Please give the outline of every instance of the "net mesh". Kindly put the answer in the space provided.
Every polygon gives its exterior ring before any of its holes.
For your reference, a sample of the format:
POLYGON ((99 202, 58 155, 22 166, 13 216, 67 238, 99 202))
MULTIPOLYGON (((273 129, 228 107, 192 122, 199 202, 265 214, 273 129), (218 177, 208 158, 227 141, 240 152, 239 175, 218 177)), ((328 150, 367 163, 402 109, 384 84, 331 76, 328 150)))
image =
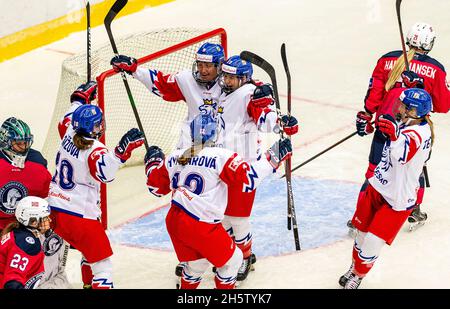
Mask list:
MULTIPOLYGON (((179 137, 181 124, 187 113, 186 103, 182 102, 166 102, 149 91, 143 84, 129 76, 127 76, 130 87, 149 145, 159 145, 167 154, 173 150, 179 137)), ((60 143, 60 139, 57 129, 57 125, 64 115, 70 105, 69 99, 71 94, 78 86, 86 81, 86 53, 81 53, 68 58, 63 62, 59 89, 53 115, 47 136, 42 152, 49 162, 49 170, 54 168, 54 159, 60 143)), ((116 74, 105 79, 104 87, 104 109, 106 124, 105 142, 108 148, 112 149, 126 132, 133 127, 138 127, 133 111, 120 74, 116 74)), ((139 33, 115 39, 117 47, 120 54, 132 56, 139 59, 188 40, 206 33, 212 29, 172 28, 139 33)), ((170 50, 162 56, 139 65, 149 68, 157 69, 165 73, 175 73, 182 70, 191 69, 195 53, 203 42, 221 43, 221 36, 217 34, 195 43, 188 43, 179 50, 170 50)), ((110 44, 106 44, 91 52, 91 58, 92 76, 98 76, 103 72, 111 69, 110 60, 114 55, 110 44)), ((127 165, 142 164, 146 149, 142 147, 132 154, 132 158, 127 161, 127 165)))

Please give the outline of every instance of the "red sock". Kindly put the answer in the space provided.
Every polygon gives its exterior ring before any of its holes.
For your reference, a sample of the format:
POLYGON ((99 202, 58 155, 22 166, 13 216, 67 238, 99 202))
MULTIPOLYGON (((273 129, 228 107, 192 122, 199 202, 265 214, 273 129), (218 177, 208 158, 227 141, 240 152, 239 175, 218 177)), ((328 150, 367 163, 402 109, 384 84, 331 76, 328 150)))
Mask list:
POLYGON ((251 239, 248 243, 242 244, 237 244, 237 246, 243 253, 243 259, 246 259, 250 257, 252 252, 252 241, 251 239))
POLYGON ((195 281, 188 281, 183 278, 185 277, 181 277, 181 284, 180 289, 197 289, 197 288, 201 282, 201 280, 195 281))
POLYGON ((227 283, 220 280, 216 275, 214 280, 215 280, 216 289, 234 289, 235 287, 235 281, 231 283, 227 282, 227 283))
POLYGON ((83 259, 82 258, 81 266, 81 270, 83 285, 88 286, 92 285, 92 281, 93 277, 92 271, 90 265, 83 259))

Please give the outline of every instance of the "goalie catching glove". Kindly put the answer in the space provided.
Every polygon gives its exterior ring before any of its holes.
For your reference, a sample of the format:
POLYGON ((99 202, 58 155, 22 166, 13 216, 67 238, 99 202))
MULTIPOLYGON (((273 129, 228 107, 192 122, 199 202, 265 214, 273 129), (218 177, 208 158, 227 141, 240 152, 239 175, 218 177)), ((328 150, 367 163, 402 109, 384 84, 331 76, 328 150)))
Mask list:
POLYGON ((110 62, 110 63, 113 67, 114 71, 119 72, 125 72, 131 75, 132 74, 137 71, 137 61, 135 58, 123 55, 120 55, 113 57, 110 62))
POLYGON ((150 146, 147 150, 147 152, 144 158, 145 170, 147 177, 149 173, 152 168, 158 166, 165 158, 165 156, 162 150, 162 149, 157 146, 150 146))
POLYGON ((128 131, 121 139, 115 149, 115 155, 120 159, 122 163, 126 162, 131 156, 132 151, 137 148, 144 144, 144 134, 136 128, 133 128, 128 131))
POLYGON ((280 138, 280 140, 274 143, 266 152, 266 157, 270 164, 276 169, 280 166, 282 162, 291 157, 292 153, 292 145, 290 140, 289 139, 285 139, 281 140, 280 138))
POLYGON ((97 95, 97 83, 94 81, 90 81, 88 82, 83 84, 78 87, 72 94, 70 98, 71 103, 75 102, 79 102, 83 104, 90 104, 91 102, 92 101, 96 99, 97 95))

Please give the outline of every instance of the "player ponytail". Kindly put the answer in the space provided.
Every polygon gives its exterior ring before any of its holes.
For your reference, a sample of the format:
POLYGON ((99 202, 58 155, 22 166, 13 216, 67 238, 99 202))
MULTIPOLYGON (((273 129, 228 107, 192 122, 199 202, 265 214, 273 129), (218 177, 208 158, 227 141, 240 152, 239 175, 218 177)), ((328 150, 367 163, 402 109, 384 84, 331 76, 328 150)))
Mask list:
MULTIPOLYGON (((403 55, 401 55, 396 61, 394 66, 393 67, 391 72, 390 72, 388 80, 385 85, 385 90, 388 91, 393 88, 393 87, 399 78, 401 74, 405 69, 405 61, 403 55)), ((407 52, 408 63, 410 63, 414 56, 417 50, 417 49, 413 47, 407 52)))
POLYGON ((198 145, 194 145, 192 146, 183 153, 177 160, 178 164, 182 165, 183 166, 189 163, 190 159, 196 156, 203 148, 204 147, 200 144, 198 145))
POLYGON ((7 234, 12 231, 12 230, 20 227, 20 224, 17 220, 13 222, 8 224, 1 232, 1 233, 0 237, 7 234))
POLYGON ((74 145, 80 150, 86 150, 92 147, 92 146, 94 142, 93 140, 89 140, 77 133, 77 134, 74 135, 73 140, 74 145))
POLYGON ((431 146, 433 146, 434 141, 435 137, 434 130, 434 125, 429 115, 426 115, 424 118, 426 122, 427 122, 430 127, 431 133, 431 146))

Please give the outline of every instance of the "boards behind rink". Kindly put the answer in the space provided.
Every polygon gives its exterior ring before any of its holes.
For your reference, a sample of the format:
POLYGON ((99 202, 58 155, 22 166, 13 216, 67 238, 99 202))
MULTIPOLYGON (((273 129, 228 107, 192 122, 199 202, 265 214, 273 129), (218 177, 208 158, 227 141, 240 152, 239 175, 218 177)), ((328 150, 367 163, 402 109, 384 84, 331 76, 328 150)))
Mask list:
MULTIPOLYGON (((227 37, 224 29, 169 28, 137 33, 123 37, 116 38, 116 45, 121 54, 127 55, 137 58, 139 65, 147 68, 156 69, 166 73, 175 73, 179 71, 192 68, 195 53, 204 42, 221 43, 226 51, 227 45, 227 37)), ((108 42, 91 52, 91 59, 92 79, 96 78, 98 85, 98 94, 97 103, 104 112, 106 124, 106 133, 101 139, 110 150, 116 145, 122 135, 131 128, 138 126, 120 76, 111 69, 110 61, 114 54, 108 42)), ((180 133, 182 121, 187 113, 187 108, 184 102, 166 102, 151 92, 139 81, 129 78, 129 83, 143 127, 150 145, 159 145, 165 153, 173 152, 180 133)), ((59 147, 60 139, 57 129, 57 125, 64 115, 70 104, 70 95, 78 86, 87 81, 86 62, 86 51, 69 57, 63 61, 57 98, 49 130, 42 151, 49 162, 48 170, 53 171, 56 152, 59 147)), ((143 160, 145 153, 145 146, 136 151, 124 167, 143 165, 143 160)), ((107 192, 106 185, 102 183, 101 196, 102 220, 106 229, 107 225, 107 192)))

